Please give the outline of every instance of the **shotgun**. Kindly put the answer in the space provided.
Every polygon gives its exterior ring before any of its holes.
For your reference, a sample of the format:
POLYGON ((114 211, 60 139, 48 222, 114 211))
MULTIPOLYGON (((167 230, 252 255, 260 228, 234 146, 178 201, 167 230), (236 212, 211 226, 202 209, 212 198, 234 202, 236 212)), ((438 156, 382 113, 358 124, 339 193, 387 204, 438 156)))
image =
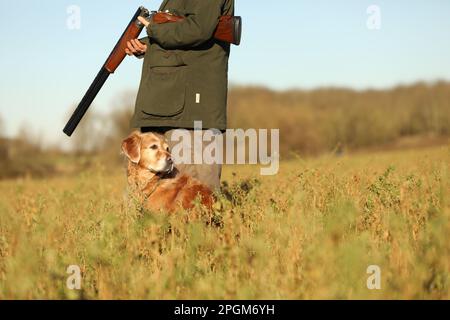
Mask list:
POLYGON ((139 7, 124 32, 96 77, 83 98, 63 130, 66 135, 70 137, 73 133, 100 90, 108 78, 110 74, 114 73, 115 71, 124 59, 126 55, 125 49, 129 40, 137 38, 141 32, 144 26, 138 19, 139 16, 146 18, 150 17, 150 12, 143 7, 139 7))
MULTIPOLYGON (((240 45, 242 29, 242 18, 238 16, 233 16, 227 15, 219 17, 219 21, 213 37, 217 40, 225 42, 236 45, 240 45)), ((173 14, 169 12, 153 12, 150 19, 155 23, 158 24, 174 22, 182 21, 184 17, 173 14)))
MULTIPOLYGON (((154 12, 150 13, 147 9, 141 6, 136 12, 122 35, 111 53, 76 109, 63 130, 66 135, 70 137, 73 133, 84 116, 88 109, 110 75, 115 71, 125 58, 126 54, 127 42, 138 37, 145 26, 137 18, 142 17, 153 22, 158 24, 165 23, 176 23, 186 18, 184 17, 175 15, 169 12, 154 12)), ((237 45, 239 45, 241 40, 242 25, 242 21, 241 17, 233 16, 221 16, 219 22, 213 37, 217 40, 237 45)))

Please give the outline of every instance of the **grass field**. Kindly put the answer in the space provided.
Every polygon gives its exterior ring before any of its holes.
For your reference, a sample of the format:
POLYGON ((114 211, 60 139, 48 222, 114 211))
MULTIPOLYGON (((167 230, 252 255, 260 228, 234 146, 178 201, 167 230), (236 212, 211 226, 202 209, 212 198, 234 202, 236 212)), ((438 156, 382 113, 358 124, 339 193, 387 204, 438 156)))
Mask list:
POLYGON ((0 299, 111 299, 381 299, 449 299, 450 241, 450 151, 448 147, 338 157, 326 156, 310 160, 302 159, 282 163, 280 174, 273 177, 260 177, 258 167, 229 167, 225 168, 226 194, 216 206, 214 214, 186 222, 186 212, 171 216, 150 214, 124 201, 125 180, 123 170, 99 165, 77 176, 39 180, 25 179, 0 182, 0 299), (68 265, 79 265, 82 271, 82 289, 74 292, 66 287, 68 265), (366 286, 368 265, 378 265, 381 269, 381 290, 369 290, 366 286))

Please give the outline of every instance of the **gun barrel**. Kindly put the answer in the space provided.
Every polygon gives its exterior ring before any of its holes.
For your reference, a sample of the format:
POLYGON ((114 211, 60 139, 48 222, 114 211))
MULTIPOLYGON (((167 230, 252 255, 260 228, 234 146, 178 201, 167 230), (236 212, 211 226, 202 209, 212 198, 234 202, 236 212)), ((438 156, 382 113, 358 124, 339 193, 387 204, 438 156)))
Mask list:
POLYGON ((107 69, 103 67, 98 74, 73 114, 63 130, 66 135, 70 137, 73 133, 95 98, 101 89, 111 73, 107 69))
POLYGON ((129 40, 137 38, 141 32, 144 26, 144 25, 136 19, 140 16, 145 17, 149 17, 149 11, 141 5, 136 12, 122 35, 114 48, 100 71, 92 84, 63 130, 64 133, 70 137, 73 133, 90 106, 104 84, 108 78, 110 74, 114 73, 115 71, 122 62, 126 56, 125 49, 129 40))

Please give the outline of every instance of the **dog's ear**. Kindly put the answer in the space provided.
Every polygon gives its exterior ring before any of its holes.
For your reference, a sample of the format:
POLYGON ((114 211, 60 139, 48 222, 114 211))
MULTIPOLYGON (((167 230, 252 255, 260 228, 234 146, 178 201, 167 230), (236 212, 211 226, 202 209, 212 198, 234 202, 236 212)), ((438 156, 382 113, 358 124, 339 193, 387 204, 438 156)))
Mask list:
POLYGON ((122 149, 123 153, 127 156, 130 161, 136 164, 139 163, 140 159, 141 139, 140 134, 137 132, 133 132, 131 135, 122 142, 122 149))

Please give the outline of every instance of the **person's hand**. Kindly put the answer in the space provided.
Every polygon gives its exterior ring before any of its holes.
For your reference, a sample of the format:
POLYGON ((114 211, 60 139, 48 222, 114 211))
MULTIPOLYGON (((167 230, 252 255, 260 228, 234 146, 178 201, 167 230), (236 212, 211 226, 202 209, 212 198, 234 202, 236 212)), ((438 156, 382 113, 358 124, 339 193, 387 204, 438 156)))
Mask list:
POLYGON ((136 56, 144 55, 147 49, 147 45, 144 44, 137 39, 132 39, 132 40, 127 42, 127 47, 125 50, 126 54, 130 56, 134 55, 136 56))
POLYGON ((139 16, 138 19, 143 25, 144 23, 145 28, 146 26, 147 28, 150 23, 148 20, 143 17, 139 16))

